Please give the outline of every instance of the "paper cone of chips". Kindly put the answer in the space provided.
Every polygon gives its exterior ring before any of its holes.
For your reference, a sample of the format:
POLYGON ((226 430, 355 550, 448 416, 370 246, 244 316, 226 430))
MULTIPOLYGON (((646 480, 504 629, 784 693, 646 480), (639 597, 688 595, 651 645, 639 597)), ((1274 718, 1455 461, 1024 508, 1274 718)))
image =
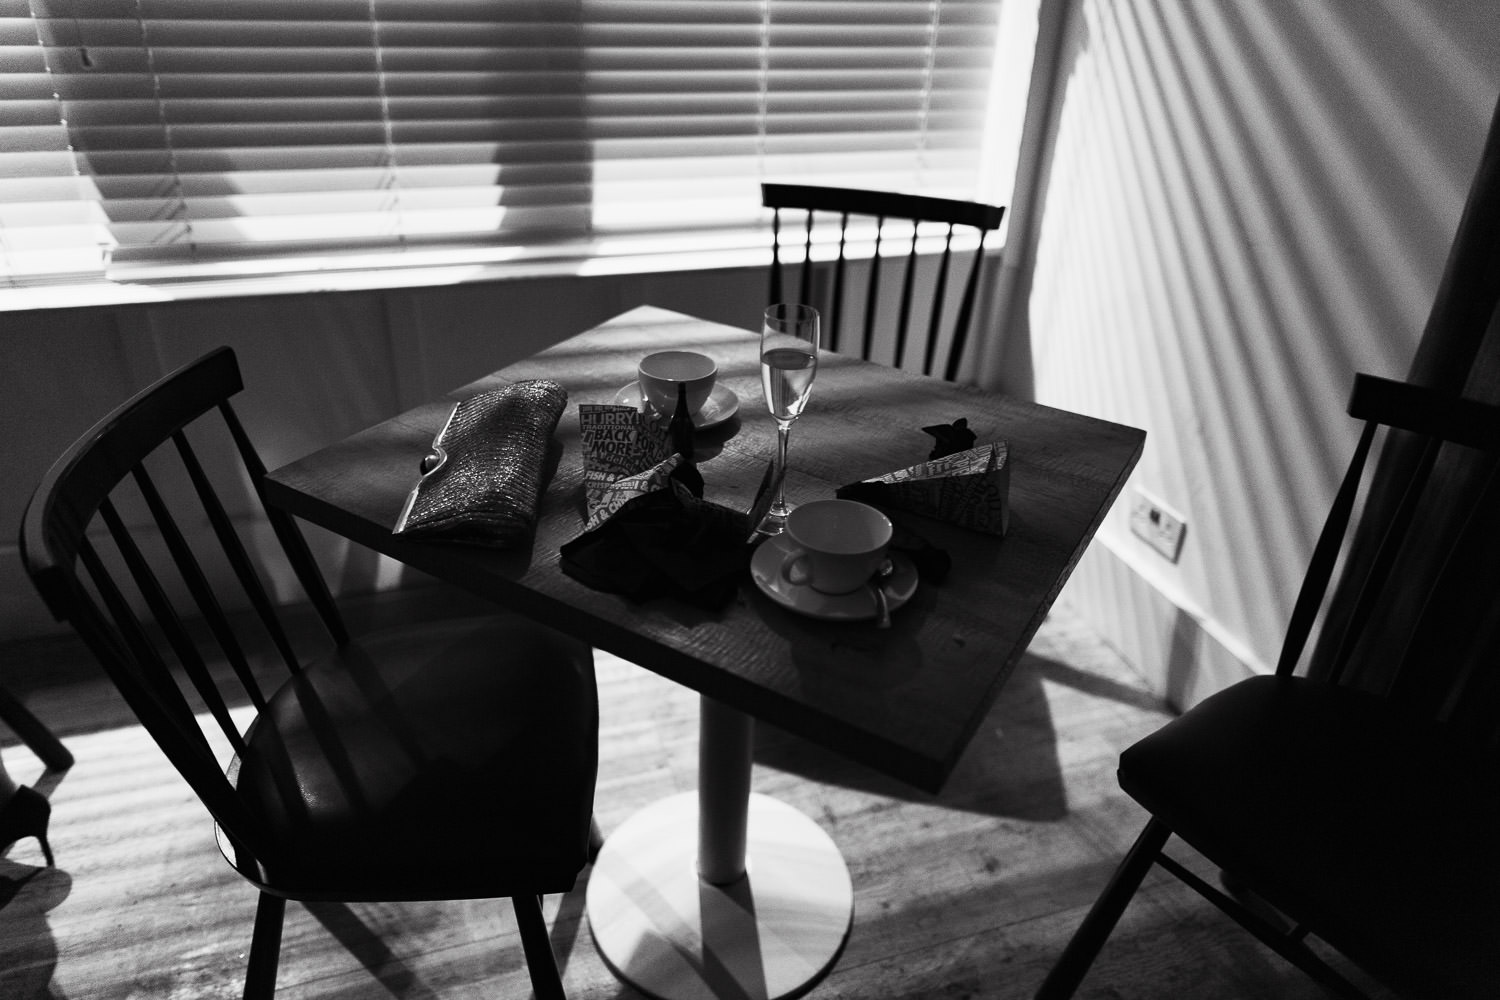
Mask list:
POLYGON ((837 492, 837 496, 901 511, 906 511, 994 535, 1004 535, 1008 529, 1009 512, 1008 497, 1009 478, 1008 447, 1005 442, 995 442, 924 462, 874 478, 842 487, 837 492))

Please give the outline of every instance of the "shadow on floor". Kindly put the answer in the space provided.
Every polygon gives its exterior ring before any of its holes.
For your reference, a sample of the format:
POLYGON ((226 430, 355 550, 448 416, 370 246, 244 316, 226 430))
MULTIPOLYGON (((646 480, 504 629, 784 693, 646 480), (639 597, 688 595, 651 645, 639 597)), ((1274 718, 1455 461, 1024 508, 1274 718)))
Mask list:
POLYGON ((925 802, 949 808, 1032 821, 1056 821, 1066 817, 1068 808, 1058 750, 1059 735, 1055 730, 1044 682, 1060 685, 1083 694, 1137 709, 1165 712, 1161 700, 1147 691, 1040 654, 1026 653, 1009 678, 939 794, 929 794, 769 725, 756 726, 755 760, 759 764, 816 781, 906 801, 925 802))
POLYGON ((58 959, 58 948, 48 923, 47 913, 62 903, 71 893, 72 879, 68 873, 53 867, 39 868, 0 858, 0 923, 5 929, 0 938, 0 995, 10 1000, 42 1000, 53 996, 50 986, 58 959))

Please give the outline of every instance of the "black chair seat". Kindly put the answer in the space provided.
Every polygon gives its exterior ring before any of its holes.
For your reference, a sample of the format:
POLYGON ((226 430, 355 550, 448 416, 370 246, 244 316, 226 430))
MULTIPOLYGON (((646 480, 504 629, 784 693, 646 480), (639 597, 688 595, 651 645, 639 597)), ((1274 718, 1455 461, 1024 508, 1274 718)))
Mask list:
POLYGON ((266 888, 300 897, 407 899, 474 898, 569 891, 587 859, 597 712, 588 648, 520 621, 502 618, 429 624, 362 636, 307 668, 276 691, 248 734, 248 749, 238 769, 237 791, 267 824, 282 854, 247 874, 266 888))
POLYGON ((1361 964, 1394 980, 1426 984, 1435 996, 1461 996, 1474 984, 1500 982, 1500 801, 1493 762, 1433 722, 1407 717, 1392 702, 1365 692, 1297 676, 1251 678, 1211 697, 1125 751, 1118 767, 1121 788, 1213 862, 1253 886, 1259 896, 1361 964))

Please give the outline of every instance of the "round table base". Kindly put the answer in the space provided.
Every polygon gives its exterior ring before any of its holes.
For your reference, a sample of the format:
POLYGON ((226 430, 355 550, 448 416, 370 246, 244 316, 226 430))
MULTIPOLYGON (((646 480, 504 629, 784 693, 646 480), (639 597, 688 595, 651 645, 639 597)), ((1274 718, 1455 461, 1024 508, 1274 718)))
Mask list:
POLYGON ((697 874, 698 805, 696 792, 668 797, 636 813, 606 839, 589 876, 586 904, 590 927, 599 952, 617 976, 650 996, 670 1000, 710 1000, 721 997, 775 1000, 800 994, 831 969, 847 937, 853 910, 852 883, 843 857, 827 834, 807 816, 776 799, 752 793, 747 828, 747 876, 726 886, 707 884, 697 874))

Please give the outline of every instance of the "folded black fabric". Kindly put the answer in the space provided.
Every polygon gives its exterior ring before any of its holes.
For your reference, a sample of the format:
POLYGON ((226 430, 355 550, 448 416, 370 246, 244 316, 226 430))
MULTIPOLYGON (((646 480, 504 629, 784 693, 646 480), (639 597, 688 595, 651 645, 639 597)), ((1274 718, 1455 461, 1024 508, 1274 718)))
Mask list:
POLYGON ((570 576, 595 589, 620 594, 639 602, 670 596, 707 610, 719 610, 732 599, 747 571, 752 550, 744 535, 691 502, 691 496, 682 485, 674 485, 633 499, 600 526, 561 546, 560 567, 570 576))
POLYGON ((934 460, 962 452, 974 447, 977 439, 975 433, 968 428, 967 418, 959 418, 950 424, 925 426, 922 430, 934 438, 934 444, 928 458, 934 460))
POLYGON ((525 540, 534 529, 539 500, 544 484, 548 446, 568 399, 565 388, 550 380, 529 380, 482 393, 457 404, 422 465, 422 476, 408 497, 393 532, 505 548, 525 540))
POLYGON ((889 548, 894 552, 898 552, 910 559, 916 569, 921 582, 936 586, 943 583, 951 569, 952 558, 945 550, 936 546, 893 516, 892 520, 894 531, 889 548))

